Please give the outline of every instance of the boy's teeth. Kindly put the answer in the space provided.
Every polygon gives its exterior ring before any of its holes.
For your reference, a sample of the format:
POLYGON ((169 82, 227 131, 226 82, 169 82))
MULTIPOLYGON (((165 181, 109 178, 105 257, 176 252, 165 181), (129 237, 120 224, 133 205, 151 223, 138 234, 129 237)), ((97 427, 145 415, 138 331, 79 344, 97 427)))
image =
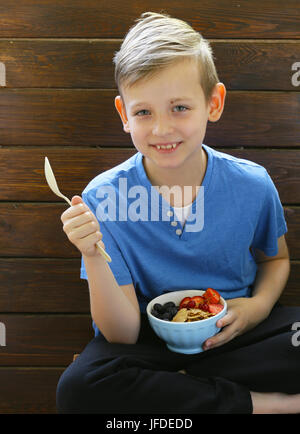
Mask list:
POLYGON ((176 148, 177 144, 178 143, 173 143, 175 144, 163 145, 157 145, 157 149, 162 149, 160 148, 165 149, 169 149, 173 148, 171 147, 176 148))

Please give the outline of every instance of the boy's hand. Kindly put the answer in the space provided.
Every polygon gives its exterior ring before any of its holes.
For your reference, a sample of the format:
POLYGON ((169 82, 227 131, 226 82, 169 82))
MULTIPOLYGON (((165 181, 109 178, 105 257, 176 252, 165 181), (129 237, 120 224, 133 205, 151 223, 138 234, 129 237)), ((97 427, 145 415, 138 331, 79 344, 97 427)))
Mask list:
POLYGON ((249 298, 238 298, 227 300, 227 304, 228 310, 225 316, 216 323, 217 327, 224 328, 223 330, 216 335, 206 340, 203 346, 204 350, 215 348, 228 342, 238 335, 240 335, 254 327, 264 319, 266 318, 267 314, 261 305, 261 303, 254 297, 249 298))
POLYGON ((102 235, 98 221, 87 205, 85 204, 80 196, 74 196, 71 201, 72 205, 61 215, 61 220, 63 223, 63 229, 70 241, 79 249, 81 253, 87 256, 94 256, 101 255, 100 251, 95 244, 100 241, 100 244, 104 249, 105 247, 102 241, 102 235))

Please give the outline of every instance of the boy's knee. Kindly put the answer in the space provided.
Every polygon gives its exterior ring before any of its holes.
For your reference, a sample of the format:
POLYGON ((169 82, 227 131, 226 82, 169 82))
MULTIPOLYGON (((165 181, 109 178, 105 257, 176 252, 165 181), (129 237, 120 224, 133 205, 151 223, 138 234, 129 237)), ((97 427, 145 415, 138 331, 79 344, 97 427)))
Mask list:
POLYGON ((72 364, 65 370, 61 376, 57 385, 56 394, 56 405, 58 413, 79 413, 84 411, 84 404, 88 394, 88 388, 85 382, 84 378, 84 374, 80 372, 80 370, 75 369, 72 364))
POLYGON ((108 375, 108 372, 105 368, 105 364, 97 367, 93 370, 87 369, 86 365, 82 363, 78 363, 76 359, 62 374, 58 382, 56 392, 56 405, 58 413, 72 414, 87 414, 105 412, 111 408, 114 408, 113 403, 116 398, 114 394, 110 393, 112 387, 113 375, 108 375))

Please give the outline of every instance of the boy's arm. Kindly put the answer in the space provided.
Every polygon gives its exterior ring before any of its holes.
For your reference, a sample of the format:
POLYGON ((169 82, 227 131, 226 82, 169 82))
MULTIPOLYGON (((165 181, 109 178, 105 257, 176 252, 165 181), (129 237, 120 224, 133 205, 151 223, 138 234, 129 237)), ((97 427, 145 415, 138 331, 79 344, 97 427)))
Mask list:
POLYGON ((132 344, 137 342, 140 329, 140 310, 133 284, 123 285, 119 286, 109 266, 102 256, 98 255, 97 256, 87 257, 83 255, 86 270, 88 278, 90 297, 90 303, 91 315, 96 325, 109 342, 132 344))
POLYGON ((253 291, 253 297, 264 307, 266 316, 268 316, 274 305, 282 293, 287 282, 290 271, 290 262, 288 249, 284 235, 278 238, 278 252, 276 256, 270 257, 265 255, 261 250, 255 249, 253 251, 256 262, 258 265, 258 270, 253 291))
POLYGON ((93 319, 97 326, 109 342, 132 344, 136 342, 138 338, 140 327, 140 311, 138 302, 133 285, 118 285, 113 273, 97 247, 95 242, 99 242, 105 249, 102 239, 99 223, 90 208, 85 204, 80 196, 74 196, 72 199, 72 206, 65 210, 61 216, 63 224, 63 229, 69 239, 79 250, 82 254, 89 284, 91 313, 93 319))
POLYGON ((224 329, 214 337, 208 339, 204 345, 204 349, 217 347, 231 340, 235 337, 244 333, 254 327, 262 321, 268 316, 277 300, 278 300, 286 284, 290 270, 289 254, 284 235, 278 238, 278 252, 276 256, 270 257, 266 256, 262 251, 255 249, 253 253, 258 266, 257 274, 251 298, 238 298, 227 300, 228 312, 222 319, 217 322, 217 326, 224 329))

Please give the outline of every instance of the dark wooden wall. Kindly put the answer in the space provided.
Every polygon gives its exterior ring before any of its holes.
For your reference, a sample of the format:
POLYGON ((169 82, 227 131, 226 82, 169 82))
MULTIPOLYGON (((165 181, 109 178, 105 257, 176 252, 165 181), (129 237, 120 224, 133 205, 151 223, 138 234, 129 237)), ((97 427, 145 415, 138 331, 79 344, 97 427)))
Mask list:
POLYGON ((224 115, 218 123, 209 125, 205 143, 229 153, 258 162, 266 167, 278 188, 285 211, 289 230, 287 237, 291 258, 291 274, 282 302, 292 305, 300 305, 299 283, 300 269, 300 73, 300 4, 298 0, 241 1, 221 0, 171 0, 116 1, 92 0, 54 0, 6 2, 0 0, 0 96, 0 319, 6 330, 6 346, 0 346, 0 413, 55 413, 55 386, 60 375, 72 359, 73 353, 80 352, 92 336, 87 283, 79 279, 80 255, 68 241, 62 230, 60 215, 67 206, 47 188, 43 173, 44 157, 48 156, 63 192, 70 197, 81 192, 91 177, 131 156, 134 152, 128 136, 123 131, 113 105, 116 90, 113 75, 112 57, 133 20, 146 10, 161 11, 161 5, 171 15, 186 20, 212 42, 219 74, 228 91, 224 115))

